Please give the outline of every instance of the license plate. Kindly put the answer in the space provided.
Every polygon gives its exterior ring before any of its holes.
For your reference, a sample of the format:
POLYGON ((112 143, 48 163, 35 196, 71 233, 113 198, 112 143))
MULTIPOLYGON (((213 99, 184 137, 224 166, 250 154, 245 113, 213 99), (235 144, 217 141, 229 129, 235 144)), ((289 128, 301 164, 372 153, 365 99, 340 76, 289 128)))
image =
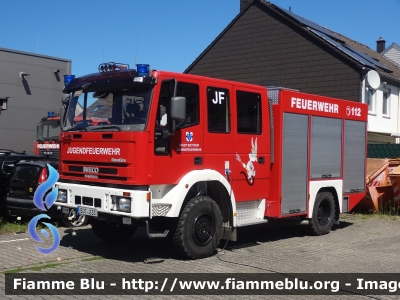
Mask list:
POLYGON ((123 217, 122 220, 123 225, 124 224, 131 225, 132 221, 131 223, 131 218, 123 217))
POLYGON ((83 215, 93 216, 96 217, 98 216, 97 209, 93 208, 79 207, 78 208, 78 214, 83 215))
POLYGON ((63 207, 62 209, 62 213, 69 214, 69 208, 67 207, 63 207))

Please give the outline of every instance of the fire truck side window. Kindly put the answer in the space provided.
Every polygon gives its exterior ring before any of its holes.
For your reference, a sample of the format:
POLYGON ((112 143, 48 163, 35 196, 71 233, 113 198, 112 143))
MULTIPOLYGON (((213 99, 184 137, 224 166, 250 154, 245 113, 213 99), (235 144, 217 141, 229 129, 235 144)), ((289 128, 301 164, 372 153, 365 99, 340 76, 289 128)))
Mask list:
POLYGON ((184 128, 195 125, 199 124, 199 120, 200 116, 199 111, 199 85, 185 82, 178 82, 176 96, 182 96, 186 98, 186 115, 187 119, 183 122, 176 125, 177 129, 184 128))
POLYGON ((262 119, 261 112, 261 98, 260 94, 249 92, 241 91, 237 91, 236 95, 237 103, 237 132, 243 134, 261 134, 261 124, 262 119))
POLYGON ((208 87, 207 90, 207 101, 208 123, 208 132, 230 133, 230 122, 229 91, 226 89, 222 88, 208 87))

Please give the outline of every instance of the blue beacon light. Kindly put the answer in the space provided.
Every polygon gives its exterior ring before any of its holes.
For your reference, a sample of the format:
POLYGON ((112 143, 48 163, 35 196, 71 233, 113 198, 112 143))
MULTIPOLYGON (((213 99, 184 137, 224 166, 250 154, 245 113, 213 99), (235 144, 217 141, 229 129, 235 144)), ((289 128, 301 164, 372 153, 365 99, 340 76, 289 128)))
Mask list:
POLYGON ((72 81, 75 77, 75 75, 64 75, 64 85, 67 86, 71 80, 72 81))
POLYGON ((48 117, 54 117, 54 112, 48 112, 48 117))
POLYGON ((136 64, 137 68, 137 75, 140 76, 149 76, 149 64, 136 64))

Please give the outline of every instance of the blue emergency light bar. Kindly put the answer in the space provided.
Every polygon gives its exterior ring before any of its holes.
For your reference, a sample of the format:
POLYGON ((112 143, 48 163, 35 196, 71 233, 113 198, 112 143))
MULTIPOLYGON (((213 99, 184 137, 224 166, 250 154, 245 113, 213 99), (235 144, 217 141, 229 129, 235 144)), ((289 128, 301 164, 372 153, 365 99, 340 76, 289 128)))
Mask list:
POLYGON ((136 64, 137 68, 137 76, 149 76, 149 64, 136 64))
POLYGON ((54 112, 48 112, 48 117, 54 117, 54 112))
POLYGON ((67 86, 69 82, 73 80, 75 77, 75 75, 64 75, 64 86, 67 86))

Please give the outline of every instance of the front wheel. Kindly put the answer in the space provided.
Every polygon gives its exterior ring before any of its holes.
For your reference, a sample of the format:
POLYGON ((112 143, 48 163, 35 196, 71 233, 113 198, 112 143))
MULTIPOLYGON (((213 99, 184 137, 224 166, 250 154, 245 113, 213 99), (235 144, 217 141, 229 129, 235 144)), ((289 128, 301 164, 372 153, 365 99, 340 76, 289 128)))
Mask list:
POLYGON ((173 237, 173 245, 177 253, 187 258, 194 259, 207 257, 213 254, 217 247, 221 238, 222 226, 222 216, 220 208, 211 198, 204 196, 198 196, 189 201, 184 208, 179 218, 176 230, 173 237))
POLYGON ((316 235, 323 235, 329 233, 334 222, 335 218, 335 203, 333 195, 329 192, 322 192, 317 195, 315 202, 311 220, 310 219, 310 224, 313 231, 316 235))
POLYGON ((92 218, 90 224, 92 225, 92 229, 96 236, 102 240, 108 243, 117 243, 126 241, 130 239, 134 234, 136 230, 135 226, 122 225, 118 224, 108 223, 102 220, 92 218))

